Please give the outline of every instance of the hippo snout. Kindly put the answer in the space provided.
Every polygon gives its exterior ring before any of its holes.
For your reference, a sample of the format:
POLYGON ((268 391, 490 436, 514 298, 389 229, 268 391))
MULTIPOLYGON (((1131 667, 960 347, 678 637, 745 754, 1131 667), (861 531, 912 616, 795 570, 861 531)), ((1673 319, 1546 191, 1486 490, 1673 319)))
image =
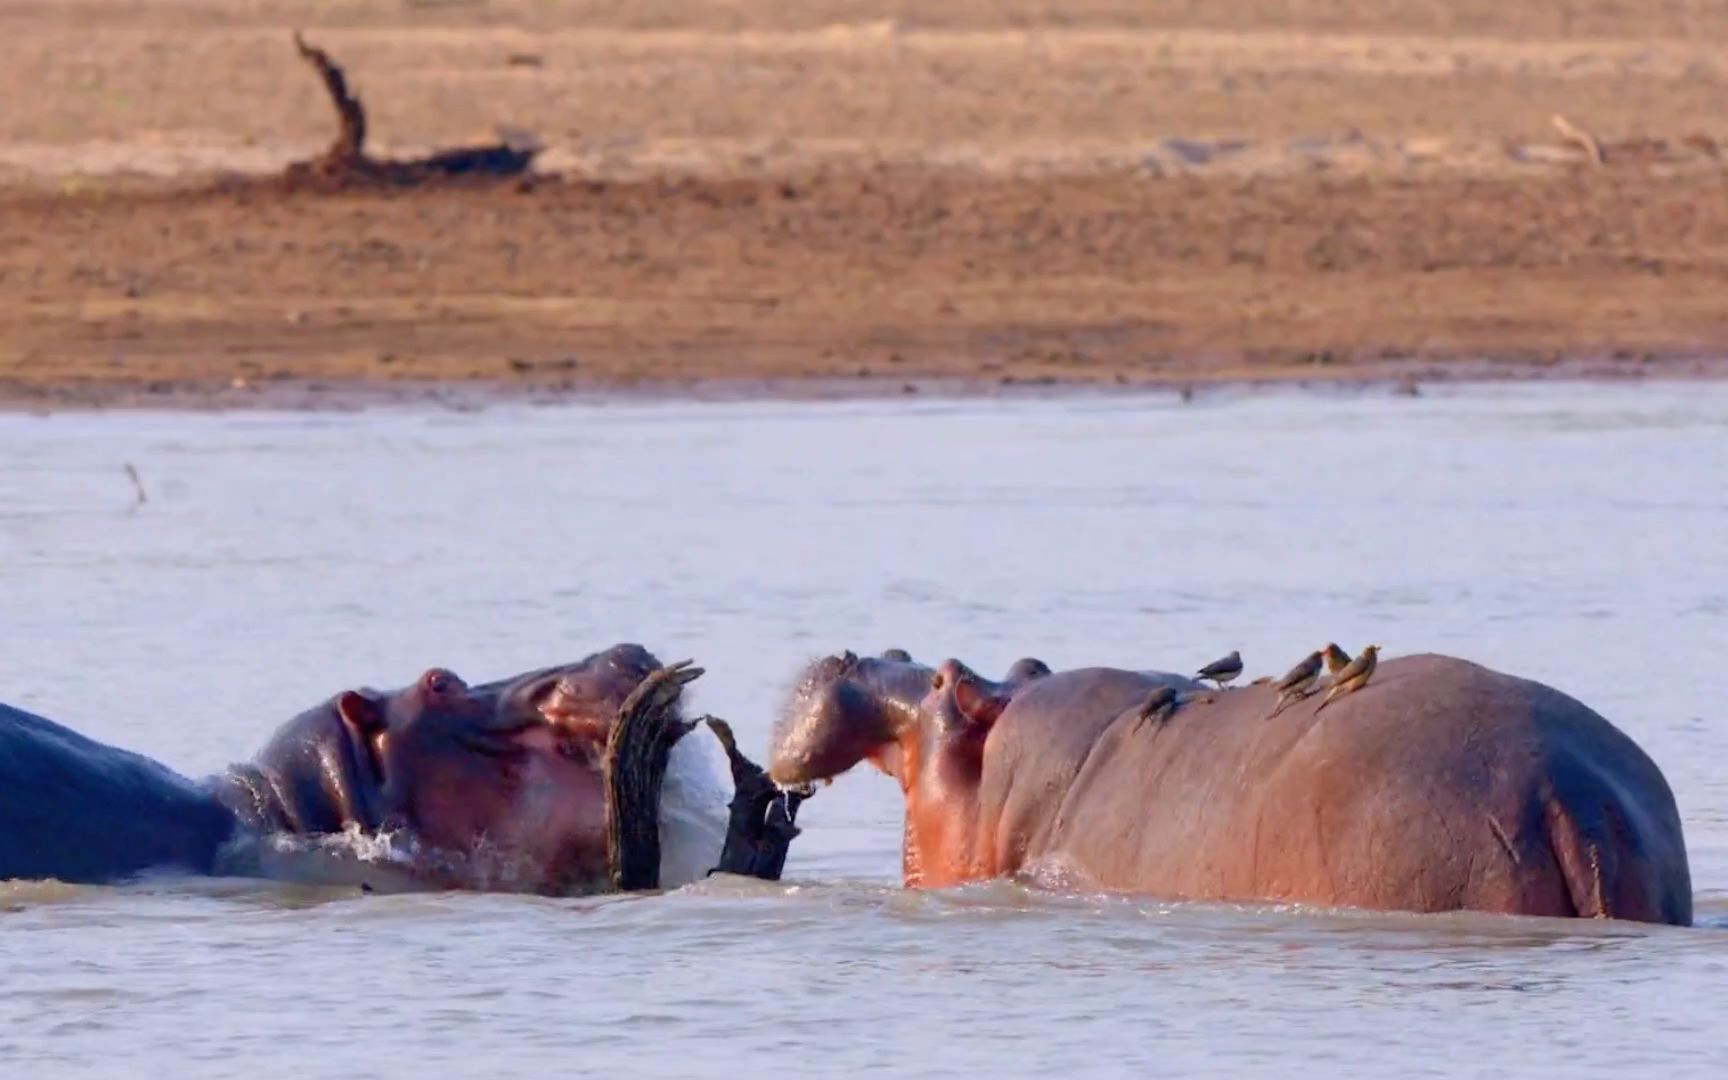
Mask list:
POLYGON ((768 775, 780 785, 804 784, 836 777, 869 758, 880 764, 916 713, 917 702, 929 684, 930 670, 914 664, 857 657, 851 653, 815 662, 798 683, 774 730, 768 775))
POLYGON ((824 772, 821 766, 822 733, 819 719, 809 715, 785 718, 775 728, 768 771, 770 777, 777 785, 786 786, 805 784, 834 775, 824 772))
POLYGON ((770 779, 782 787, 792 787, 811 783, 820 778, 812 768, 812 760, 807 756, 799 756, 777 757, 772 760, 769 771, 770 779))

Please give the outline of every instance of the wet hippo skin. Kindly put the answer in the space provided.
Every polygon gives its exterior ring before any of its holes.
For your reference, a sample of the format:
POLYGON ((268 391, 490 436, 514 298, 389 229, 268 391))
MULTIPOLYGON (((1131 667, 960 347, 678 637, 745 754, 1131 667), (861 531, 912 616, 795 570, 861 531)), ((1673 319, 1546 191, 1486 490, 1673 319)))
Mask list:
POLYGON ((235 835, 240 823, 207 785, 195 783, 150 759, 93 741, 47 719, 0 704, 0 878, 53 879, 90 884, 123 879, 156 868, 204 875, 214 872, 218 850, 235 835))
POLYGON ((1455 658, 1428 654, 1383 660, 1369 685, 1320 709, 1319 693, 1272 715, 1278 695, 1267 685, 1209 692, 1175 676, 1098 667, 988 681, 952 659, 935 669, 897 659, 864 659, 848 654, 818 661, 805 672, 778 724, 770 772, 783 784, 832 777, 867 759, 900 782, 905 798, 904 879, 909 886, 937 886, 1046 868, 1101 888, 1188 899, 1297 902, 1430 912, 1462 910, 1690 923, 1692 910, 1690 875, 1679 815, 1668 782, 1638 746, 1601 716, 1557 690, 1455 658), (1149 721, 1142 706, 1166 685, 1178 691, 1175 711, 1149 721))
MULTIPOLYGON (((605 890, 609 879, 603 758, 622 703, 661 664, 640 645, 619 645, 579 661, 473 687, 448 670, 433 668, 409 687, 389 692, 343 691, 282 725, 257 757, 205 780, 193 781, 148 758, 97 742, 39 716, 0 705, 0 878, 52 878, 83 884, 122 881, 150 871, 198 874, 260 874, 255 852, 260 837, 389 832, 411 839, 411 876, 428 886, 567 894, 605 890)), ((713 805, 715 859, 727 837, 727 809, 723 795, 713 805)), ((765 824, 772 795, 752 803, 765 824)))

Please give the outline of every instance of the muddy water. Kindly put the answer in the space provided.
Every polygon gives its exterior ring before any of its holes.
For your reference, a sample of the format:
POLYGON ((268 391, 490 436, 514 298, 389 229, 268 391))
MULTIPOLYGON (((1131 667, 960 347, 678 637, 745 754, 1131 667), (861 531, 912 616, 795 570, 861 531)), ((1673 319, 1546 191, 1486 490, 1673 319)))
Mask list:
POLYGON ((792 670, 820 650, 896 646, 994 669, 1019 656, 1181 668, 1241 647, 1253 673, 1279 671, 1321 640, 1458 653, 1551 682, 1596 706, 1642 742, 1673 780, 1687 825, 1704 928, 1684 931, 1479 917, 1434 918, 1174 904, 993 886, 914 896, 896 889, 897 791, 880 776, 852 775, 814 800, 785 885, 706 884, 663 897, 568 901, 461 895, 386 896, 230 882, 97 889, 0 885, 0 1062, 16 1076, 692 1075, 743 1066, 820 1074, 1033 1075, 1718 1075, 1728 1055, 1728 605, 1728 387, 1546 387, 1435 391, 1413 401, 1372 394, 947 403, 670 405, 330 415, 0 417, 0 697, 198 773, 251 753, 277 720, 350 683, 401 683, 435 662, 477 679, 572 657, 624 638, 707 664, 694 704, 730 718, 755 748, 792 670), (136 465, 149 501, 136 507, 125 464, 136 465))

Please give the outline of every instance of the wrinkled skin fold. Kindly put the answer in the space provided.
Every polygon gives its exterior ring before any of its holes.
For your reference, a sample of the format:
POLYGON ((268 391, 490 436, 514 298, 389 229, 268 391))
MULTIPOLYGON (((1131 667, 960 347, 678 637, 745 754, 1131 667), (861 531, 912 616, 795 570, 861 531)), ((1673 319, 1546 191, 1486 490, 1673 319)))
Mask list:
POLYGON ((1669 785, 1652 761, 1608 721, 1559 691, 1457 659, 1432 654, 1383 660, 1370 685, 1319 710, 1319 693, 1270 718, 1277 697, 1268 685, 1209 692, 1178 676, 1103 668, 1059 672, 1025 661, 996 683, 951 660, 934 669, 896 657, 862 659, 850 654, 814 662, 796 686, 776 729, 770 772, 783 785, 829 778, 867 760, 899 781, 905 800, 904 874, 907 885, 934 887, 1049 868, 1104 888, 1179 899, 1290 902, 1429 912, 1458 910, 1690 923, 1692 889, 1679 816, 1669 785), (1149 721, 1143 706, 1160 686, 1175 689, 1178 707, 1149 721))

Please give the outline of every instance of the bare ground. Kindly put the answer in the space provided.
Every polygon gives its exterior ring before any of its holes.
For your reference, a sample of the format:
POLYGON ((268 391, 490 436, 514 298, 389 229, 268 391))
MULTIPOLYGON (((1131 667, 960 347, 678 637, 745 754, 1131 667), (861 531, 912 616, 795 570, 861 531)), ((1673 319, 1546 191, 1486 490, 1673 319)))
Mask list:
POLYGON ((468 390, 551 394, 623 387, 788 390, 873 387, 1491 375, 1720 373, 1728 325, 1728 10, 1712 0, 1417 4, 1340 0, 1166 2, 967 0, 936 6, 853 0, 602 3, 322 3, 306 33, 343 62, 370 111, 375 146, 407 155, 523 127, 546 146, 529 182, 306 195, 253 179, 317 153, 333 133, 332 112, 289 41, 304 7, 281 0, 0 0, 10 62, 0 72, 0 294, 0 399, 39 403, 334 403, 468 390), (1550 119, 1592 136, 1605 160, 1550 119))

